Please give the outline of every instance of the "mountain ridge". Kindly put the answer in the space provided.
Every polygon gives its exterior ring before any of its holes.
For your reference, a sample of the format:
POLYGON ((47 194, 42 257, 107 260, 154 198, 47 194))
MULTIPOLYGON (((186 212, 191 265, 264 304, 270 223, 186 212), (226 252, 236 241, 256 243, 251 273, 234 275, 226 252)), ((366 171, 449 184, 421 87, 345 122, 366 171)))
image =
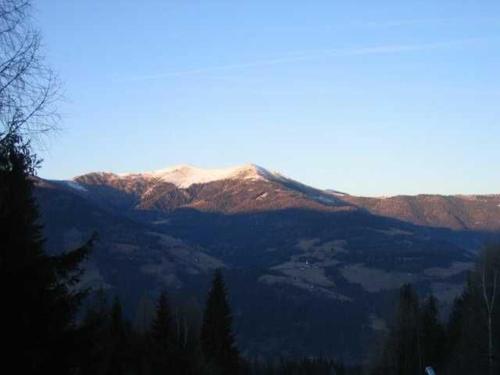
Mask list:
POLYGON ((54 181, 78 192, 104 196, 112 201, 124 200, 140 209, 153 209, 169 211, 181 208, 191 208, 208 211, 229 213, 262 211, 287 208, 307 208, 321 210, 365 210, 373 214, 394 218, 419 225, 455 229, 493 231, 500 230, 500 194, 466 194, 447 195, 435 194, 399 195, 376 197, 363 197, 330 189, 324 190, 316 188, 254 164, 247 164, 238 166, 223 168, 203 168, 187 165, 180 165, 149 172, 126 173, 96 172, 87 173, 66 181, 54 181))

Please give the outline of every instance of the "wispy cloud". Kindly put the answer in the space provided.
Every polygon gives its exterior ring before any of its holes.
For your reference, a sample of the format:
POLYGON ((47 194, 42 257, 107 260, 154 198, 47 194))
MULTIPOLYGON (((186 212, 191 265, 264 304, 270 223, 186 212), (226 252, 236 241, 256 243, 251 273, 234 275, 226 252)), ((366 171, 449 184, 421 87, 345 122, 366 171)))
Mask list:
POLYGON ((356 20, 350 23, 351 26, 358 28, 394 28, 420 26, 439 25, 468 24, 466 25, 475 24, 480 24, 493 23, 497 24, 499 20, 498 17, 476 17, 454 18, 449 17, 447 18, 435 17, 437 18, 421 18, 407 19, 377 20, 356 20))
POLYGON ((224 71, 241 70, 252 68, 265 67, 299 62, 312 61, 323 58, 340 57, 396 54, 408 52, 437 50, 458 47, 473 46, 491 40, 490 38, 468 38, 463 39, 429 43, 411 44, 380 45, 376 46, 310 50, 292 53, 281 57, 250 61, 237 63, 183 70, 152 74, 147 74, 132 76, 119 81, 134 81, 157 80, 174 77, 198 75, 213 73, 224 71))

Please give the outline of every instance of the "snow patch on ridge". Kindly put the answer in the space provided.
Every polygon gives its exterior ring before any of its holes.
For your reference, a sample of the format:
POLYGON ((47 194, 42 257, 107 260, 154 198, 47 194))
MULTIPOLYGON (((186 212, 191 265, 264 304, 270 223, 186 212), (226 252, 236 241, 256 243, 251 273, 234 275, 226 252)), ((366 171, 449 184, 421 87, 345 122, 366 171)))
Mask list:
POLYGON ((141 176, 147 178, 159 179, 165 182, 171 183, 180 188, 187 188, 195 184, 202 184, 216 181, 232 179, 257 180, 265 180, 271 178, 282 178, 279 174, 270 172, 263 168, 252 164, 228 168, 212 169, 205 169, 187 165, 176 166, 160 170, 142 173, 128 173, 118 175, 121 177, 130 177, 141 176))
POLYGON ((60 182, 72 189, 77 190, 83 192, 87 192, 87 189, 76 181, 62 181, 60 182))

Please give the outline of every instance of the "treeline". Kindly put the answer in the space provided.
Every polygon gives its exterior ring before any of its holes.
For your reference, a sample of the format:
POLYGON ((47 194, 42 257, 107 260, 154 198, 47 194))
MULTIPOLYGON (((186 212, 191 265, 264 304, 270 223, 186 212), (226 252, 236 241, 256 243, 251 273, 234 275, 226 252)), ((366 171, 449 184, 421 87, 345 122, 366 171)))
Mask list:
POLYGON ((469 374, 487 374, 491 375, 500 373, 500 279, 500 246, 487 246, 482 252, 473 270, 469 273, 463 293, 455 300, 448 319, 442 319, 437 299, 432 296, 420 301, 414 288, 410 285, 405 285, 400 289, 398 306, 390 331, 387 335, 376 360, 371 366, 371 375, 401 374, 410 375, 424 374, 426 368, 430 367, 438 374, 454 375, 469 374))
POLYGON ((119 299, 115 298, 111 302, 103 291, 96 293, 86 310, 81 327, 89 350, 83 351, 77 366, 79 374, 217 374, 224 375, 228 374, 255 375, 261 374, 278 375, 343 375, 349 373, 342 365, 333 360, 317 358, 293 360, 289 359, 279 359, 272 361, 254 361, 241 357, 235 345, 231 328, 231 317, 222 275, 218 270, 214 276, 204 312, 201 328, 196 330, 196 323, 185 318, 173 310, 165 291, 159 296, 149 329, 142 331, 135 328, 124 317, 119 299))
POLYGON ((174 313, 166 292, 161 293, 156 303, 153 319, 148 329, 144 331, 137 330, 125 319, 120 301, 116 296, 111 303, 104 292, 100 291, 95 295, 87 308, 80 326, 87 350, 82 352, 76 365, 80 374, 202 374, 239 374, 243 364, 235 344, 231 328, 231 315, 221 272, 216 271, 205 307, 203 322, 200 330, 193 329, 193 325, 174 313))

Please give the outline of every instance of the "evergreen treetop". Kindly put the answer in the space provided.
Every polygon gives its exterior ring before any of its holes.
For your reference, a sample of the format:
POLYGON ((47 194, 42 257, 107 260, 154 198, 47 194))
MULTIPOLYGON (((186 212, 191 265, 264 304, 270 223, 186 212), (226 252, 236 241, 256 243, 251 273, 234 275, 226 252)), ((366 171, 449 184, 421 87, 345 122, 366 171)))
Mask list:
POLYGON ((201 342, 203 353, 207 362, 211 364, 224 374, 237 374, 239 366, 239 354, 235 344, 234 337, 232 331, 232 317, 229 304, 227 297, 227 293, 221 271, 217 270, 214 275, 211 288, 209 292, 204 313, 201 334, 201 342))
POLYGON ((47 373, 56 374, 68 373, 73 366, 78 348, 78 331, 74 323, 75 313, 86 291, 75 288, 82 271, 80 265, 89 253, 93 239, 80 248, 57 256, 50 256, 45 253, 42 229, 39 223, 38 209, 33 196, 34 176, 38 163, 29 146, 19 134, 9 133, 0 136, 0 286, 3 297, 10 307, 2 309, 0 320, 3 345, 6 349, 4 367, 11 363, 18 373, 29 374, 47 373))

